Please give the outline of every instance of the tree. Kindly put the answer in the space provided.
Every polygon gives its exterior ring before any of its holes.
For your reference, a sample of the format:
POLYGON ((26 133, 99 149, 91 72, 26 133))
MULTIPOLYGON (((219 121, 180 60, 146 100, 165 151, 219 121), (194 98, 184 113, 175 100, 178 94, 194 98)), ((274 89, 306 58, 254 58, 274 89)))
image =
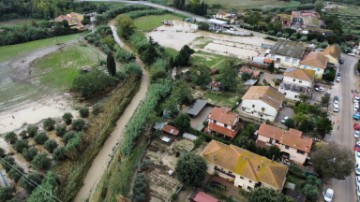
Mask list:
POLYGON ((235 91, 237 87, 237 73, 233 67, 235 62, 234 59, 227 59, 226 58, 224 67, 220 72, 219 81, 222 83, 224 91, 235 91))
POLYGON ((295 123, 294 119, 290 118, 289 118, 285 121, 284 125, 288 127, 289 128, 295 128, 295 123))
POLYGON ((182 155, 181 155, 176 165, 175 172, 176 170, 176 175, 179 181, 180 181, 186 185, 193 186, 200 186, 202 182, 205 178, 207 169, 207 165, 204 159, 197 155, 190 153, 186 153, 182 155))
POLYGON ((133 196, 132 201, 135 202, 142 202, 146 201, 146 195, 148 188, 148 181, 144 173, 139 173, 136 177, 133 188, 133 196))
POLYGON ((33 192, 27 199, 27 202, 53 202, 54 200, 54 198, 52 197, 56 196, 56 190, 57 190, 59 186, 59 182, 58 175, 57 176, 54 172, 48 171, 41 185, 41 187, 37 187, 33 192), (45 189, 48 194, 45 194, 44 195, 45 189))
POLYGON ((113 53, 108 53, 107 56, 107 69, 109 73, 109 75, 114 76, 116 75, 116 65, 115 60, 112 54, 113 53))
POLYGON ((28 148, 28 141, 23 139, 19 139, 21 140, 17 140, 14 145, 15 150, 20 153, 22 153, 23 149, 28 148))
POLYGON ((48 137, 45 132, 42 132, 38 133, 36 136, 35 134, 34 140, 36 144, 44 144, 44 142, 48 140, 48 137))
POLYGON ((317 132, 321 135, 323 136, 331 131, 333 128, 331 120, 326 117, 318 117, 316 123, 317 132))
POLYGON ((79 109, 80 116, 83 118, 85 118, 89 116, 89 109, 87 107, 83 107, 79 109))
POLYGON ((32 166, 37 169, 41 170, 44 169, 48 169, 50 167, 51 163, 50 159, 49 159, 47 154, 45 153, 38 153, 33 159, 31 162, 32 166))
POLYGON ((314 123, 313 119, 308 118, 308 119, 303 120, 299 126, 299 128, 298 129, 303 132, 306 133, 307 133, 314 130, 315 126, 315 123, 314 123))
POLYGON ((27 133, 26 130, 22 130, 19 134, 19 136, 23 139, 25 139, 27 137, 27 133))
POLYGON ((0 147, 0 158, 4 158, 6 154, 6 153, 4 149, 0 147))
POLYGON ((178 128, 181 132, 185 132, 186 131, 191 127, 190 122, 190 118, 188 114, 185 114, 183 113, 179 115, 174 119, 174 126, 178 128))
POLYGON ((330 94, 329 93, 325 93, 325 94, 326 95, 322 96, 321 101, 321 105, 325 107, 328 107, 329 101, 330 103, 330 94))
POLYGON ((67 125, 71 124, 73 116, 71 113, 65 113, 62 117, 62 118, 66 125, 67 125))
POLYGON ((22 176, 24 172, 24 171, 20 166, 16 165, 15 164, 9 172, 9 176, 16 182, 18 182, 18 181, 22 176))
POLYGON ((180 104, 187 103, 185 104, 190 104, 193 100, 195 98, 193 98, 191 90, 187 85, 184 80, 179 80, 175 82, 172 92, 172 95, 176 98, 178 103, 180 104))
POLYGON ((63 140, 65 144, 71 139, 75 137, 77 133, 73 131, 69 131, 66 133, 65 134, 63 137, 63 140))
POLYGON ((153 41, 152 37, 149 38, 149 43, 145 46, 144 51, 142 51, 140 56, 143 61, 148 65, 150 65, 154 63, 159 56, 159 54, 157 48, 159 45, 158 43, 153 41))
POLYGON ((181 67, 188 66, 189 64, 189 60, 191 56, 194 52, 193 48, 192 50, 188 45, 184 45, 176 57, 174 62, 175 64, 175 66, 181 67))
POLYGON ((353 153, 350 149, 344 146, 332 142, 328 144, 323 146, 316 151, 312 153, 311 157, 313 164, 314 169, 321 177, 325 178, 329 178, 344 179, 352 173, 354 169, 354 162, 355 164, 353 153))
POLYGON ((52 118, 48 118, 43 121, 43 126, 46 131, 52 131, 54 128, 55 124, 55 120, 52 119, 52 118))
POLYGON ((65 151, 63 147, 58 147, 54 150, 53 155, 54 159, 57 160, 63 160, 65 157, 65 151))
POLYGON ((312 175, 308 176, 306 180, 302 185, 301 191, 304 195, 309 201, 317 201, 317 200, 319 193, 319 188, 321 184, 321 181, 314 176, 310 176, 312 175))
POLYGON ((7 172, 10 171, 10 170, 15 163, 15 159, 14 158, 10 156, 7 156, 3 158, 2 159, 0 162, 2 166, 7 172))
POLYGON ((315 10, 318 12, 322 11, 321 10, 324 6, 324 2, 321 0, 317 0, 314 5, 315 6, 315 10))
POLYGON ((14 144, 17 140, 18 139, 16 133, 12 132, 9 132, 5 134, 5 141, 10 144, 14 144))
POLYGON ((29 125, 26 130, 29 136, 30 137, 34 137, 36 134, 38 130, 38 127, 34 125, 29 125))
POLYGON ((309 98, 309 95, 305 94, 301 94, 300 93, 299 98, 302 102, 306 102, 309 98))
POLYGON ((292 202, 294 201, 290 198, 285 196, 279 192, 277 192, 270 188, 260 187, 258 188, 257 188, 253 191, 249 193, 248 197, 248 201, 251 202, 292 202))
POLYGON ((55 140, 48 140, 44 143, 44 146, 51 154, 54 150, 58 145, 55 140))
POLYGON ((84 129, 86 124, 84 120, 82 119, 77 119, 73 121, 72 125, 72 129, 76 131, 80 131, 84 129))
POLYGON ((116 27, 117 25, 119 35, 124 38, 127 39, 135 32, 135 27, 134 23, 132 19, 126 15, 120 15, 115 19, 116 23, 116 27))
POLYGON ((251 79, 252 75, 251 73, 244 72, 243 74, 242 72, 241 78, 243 81, 247 81, 247 80, 251 79))
POLYGON ((275 68, 274 62, 271 62, 268 67, 268 69, 272 74, 274 72, 275 68))
POLYGON ((24 188, 28 193, 31 193, 37 186, 41 184, 42 178, 42 176, 37 172, 34 172, 30 173, 25 176, 21 177, 20 182, 20 186, 24 188))
POLYGON ((55 127, 56 135, 60 137, 61 137, 65 134, 67 130, 66 131, 66 126, 62 124, 61 124, 59 125, 58 125, 55 127))
POLYGON ((204 87, 204 86, 208 85, 211 81, 211 72, 209 68, 205 66, 196 66, 191 69, 191 79, 194 84, 200 86, 204 87))
POLYGON ((9 187, 0 187, 0 201, 7 201, 11 199, 12 198, 12 194, 14 190, 12 187, 8 186, 9 187))
POLYGON ((22 153, 23 157, 28 161, 32 161, 35 156, 37 155, 38 151, 35 147, 31 147, 29 148, 25 148, 22 153))

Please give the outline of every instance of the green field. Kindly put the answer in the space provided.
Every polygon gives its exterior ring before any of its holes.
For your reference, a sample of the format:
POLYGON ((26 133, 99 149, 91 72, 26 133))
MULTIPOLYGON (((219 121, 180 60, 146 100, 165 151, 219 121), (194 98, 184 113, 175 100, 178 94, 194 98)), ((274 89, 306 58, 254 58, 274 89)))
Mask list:
POLYGON ((225 61, 225 56, 213 54, 200 52, 194 54, 191 59, 191 63, 195 65, 204 65, 210 68, 215 68, 220 69, 222 68, 225 61))
POLYGON ((360 35, 360 6, 355 6, 341 5, 336 8, 328 12, 328 13, 332 15, 336 15, 341 22, 342 24, 342 29, 346 32, 360 35))
POLYGON ((37 49, 43 48, 55 45, 57 42, 60 43, 64 43, 79 38, 80 34, 72 34, 74 35, 69 35, 39 40, 34 41, 20 44, 5 46, 1 46, 0 49, 0 62, 4 61, 13 57, 16 56, 29 52, 33 51, 37 49))
POLYGON ((99 55, 92 49, 86 46, 77 44, 73 46, 57 51, 46 56, 34 62, 33 66, 40 76, 39 77, 40 82, 45 85, 55 87, 61 89, 69 89, 71 86, 73 81, 80 72, 80 68, 94 66, 98 64, 98 59, 104 59, 99 55))
POLYGON ((140 30, 147 32, 149 32, 158 27, 162 25, 162 21, 165 20, 182 20, 182 18, 178 16, 170 14, 166 14, 164 15, 157 15, 145 16, 137 18, 134 21, 136 27, 140 30))
POLYGON ((223 92, 217 92, 207 91, 204 95, 203 99, 205 99, 209 102, 208 103, 218 106, 226 107, 230 107, 230 108, 234 107, 239 100, 239 96, 235 93, 223 92))
POLYGON ((299 5, 300 3, 296 1, 292 1, 288 2, 277 0, 204 0, 206 3, 211 4, 219 4, 223 6, 224 8, 239 9, 247 9, 252 8, 267 9, 273 8, 290 7, 294 7, 299 5))

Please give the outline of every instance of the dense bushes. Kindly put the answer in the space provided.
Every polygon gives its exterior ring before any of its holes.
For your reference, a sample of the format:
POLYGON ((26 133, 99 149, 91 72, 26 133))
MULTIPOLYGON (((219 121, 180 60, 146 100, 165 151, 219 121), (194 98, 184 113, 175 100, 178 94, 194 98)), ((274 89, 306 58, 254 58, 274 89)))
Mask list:
POLYGON ((31 162, 32 166, 35 168, 40 170, 47 169, 49 168, 51 164, 51 160, 48 157, 46 153, 38 153, 33 159, 31 162))
POLYGON ((108 26, 99 26, 95 31, 89 34, 84 37, 88 42, 100 48, 103 52, 107 54, 112 53, 110 52, 115 50, 114 49, 115 42, 112 36, 112 32, 110 27, 108 26))
POLYGON ((35 147, 29 147, 31 148, 27 148, 23 149, 22 154, 24 158, 28 161, 32 161, 35 156, 37 155, 38 151, 35 147))
POLYGON ((37 172, 33 172, 25 175, 21 177, 20 181, 20 185, 29 193, 30 193, 40 184, 42 180, 42 176, 38 173, 37 172))
POLYGON ((34 140, 36 144, 42 144, 40 145, 44 144, 44 142, 48 140, 48 137, 46 133, 45 132, 42 132, 38 133, 36 136, 35 134, 34 140))
POLYGON ((146 194, 148 189, 149 184, 144 173, 139 173, 136 177, 133 188, 133 194, 132 201, 135 202, 141 202, 146 201, 146 194))
POLYGON ((55 124, 55 120, 52 119, 52 118, 48 118, 44 120, 43 123, 43 127, 46 131, 50 131, 54 130, 55 124))
POLYGON ((80 117, 85 118, 87 118, 89 115, 89 109, 87 107, 83 107, 79 109, 79 111, 80 117))
POLYGON ((129 52, 125 50, 119 46, 116 46, 115 48, 116 54, 115 56, 117 60, 124 63, 128 63, 134 61, 136 58, 134 54, 129 52))
POLYGON ((139 5, 128 5, 118 8, 114 8, 107 11, 102 14, 97 15, 96 18, 96 22, 94 22, 98 25, 102 25, 107 24, 109 20, 114 18, 118 15, 124 13, 131 12, 129 11, 144 10, 148 10, 149 8, 150 7, 139 5))

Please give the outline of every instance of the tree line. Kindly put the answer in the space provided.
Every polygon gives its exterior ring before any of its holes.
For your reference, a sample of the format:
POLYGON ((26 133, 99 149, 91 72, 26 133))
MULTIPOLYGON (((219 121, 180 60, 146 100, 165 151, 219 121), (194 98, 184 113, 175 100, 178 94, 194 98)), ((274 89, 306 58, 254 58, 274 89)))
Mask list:
POLYGON ((190 0, 186 5, 186 1, 184 0, 173 0, 173 6, 178 9, 187 11, 195 14, 198 15, 204 16, 207 15, 208 6, 204 1, 196 0, 190 0))

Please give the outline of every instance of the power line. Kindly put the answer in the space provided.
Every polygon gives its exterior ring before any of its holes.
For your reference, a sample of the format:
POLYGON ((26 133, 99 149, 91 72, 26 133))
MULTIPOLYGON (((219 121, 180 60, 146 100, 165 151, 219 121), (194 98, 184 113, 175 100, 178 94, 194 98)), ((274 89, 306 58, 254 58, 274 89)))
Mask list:
POLYGON ((12 165, 6 161, 2 158, 0 158, 1 161, 5 163, 17 172, 21 174, 23 178, 24 177, 27 181, 28 183, 29 181, 31 185, 35 187, 39 187, 42 191, 47 192, 45 193, 50 195, 49 196, 59 202, 63 202, 55 196, 44 188, 39 184, 26 176, 26 174, 19 170, 13 165, 12 165))

